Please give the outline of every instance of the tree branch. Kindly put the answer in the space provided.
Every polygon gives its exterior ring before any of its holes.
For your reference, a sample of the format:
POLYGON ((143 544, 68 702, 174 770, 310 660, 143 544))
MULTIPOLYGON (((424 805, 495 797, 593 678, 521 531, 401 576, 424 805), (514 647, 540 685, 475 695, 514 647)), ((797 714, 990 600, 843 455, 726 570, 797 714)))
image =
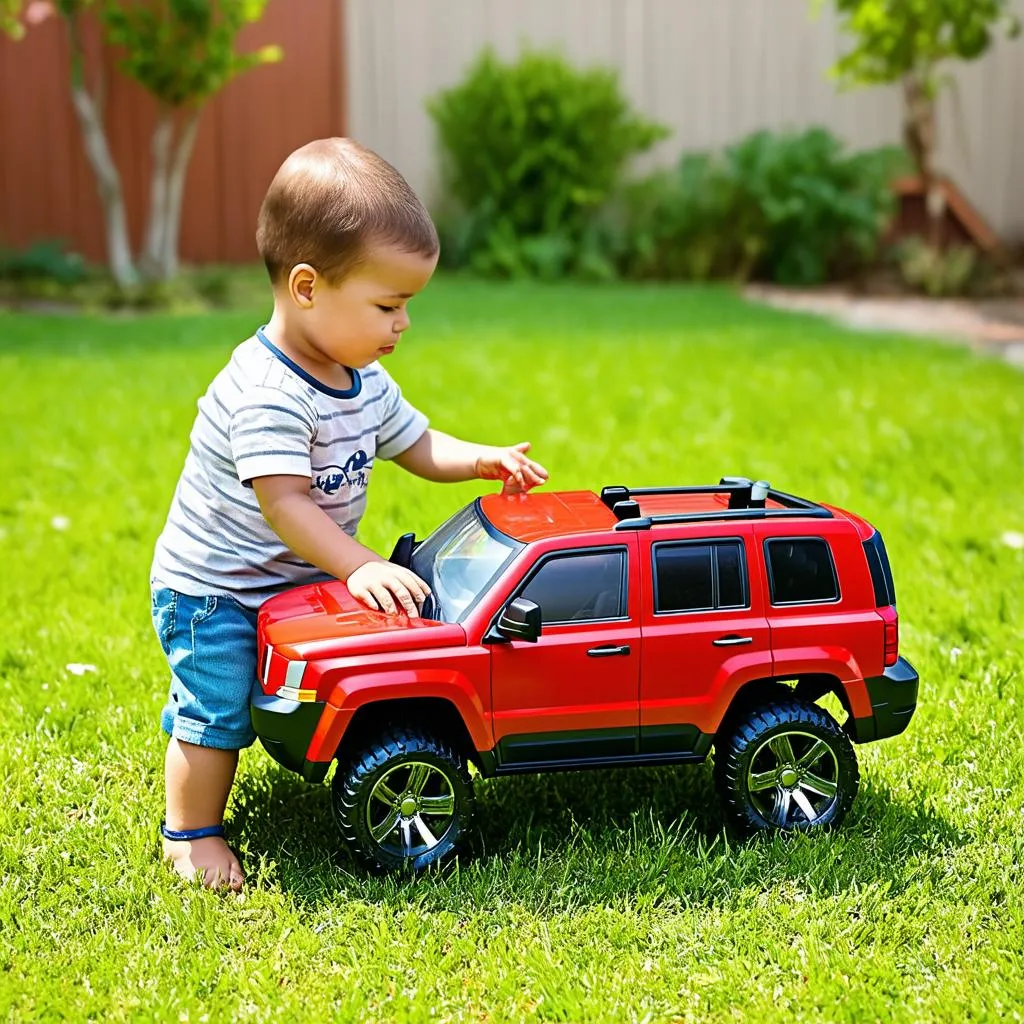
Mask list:
POLYGON ((168 190, 174 129, 174 110, 162 104, 153 132, 151 144, 152 162, 148 216, 141 264, 145 277, 156 280, 163 279, 162 268, 162 257, 165 247, 165 236, 167 228, 168 204, 168 190))
POLYGON ((160 266, 161 277, 166 280, 173 278, 178 271, 178 243, 187 169, 196 138, 202 107, 197 105, 184 113, 184 120, 173 155, 168 177, 167 206, 160 266))
POLYGON ((102 113, 85 84, 84 55, 78 13, 72 13, 66 16, 71 46, 71 90, 73 105, 82 132, 85 151, 95 176, 104 216, 107 254, 112 275, 120 287, 131 287, 138 279, 131 252, 126 211, 120 177, 112 156, 103 123, 102 113))

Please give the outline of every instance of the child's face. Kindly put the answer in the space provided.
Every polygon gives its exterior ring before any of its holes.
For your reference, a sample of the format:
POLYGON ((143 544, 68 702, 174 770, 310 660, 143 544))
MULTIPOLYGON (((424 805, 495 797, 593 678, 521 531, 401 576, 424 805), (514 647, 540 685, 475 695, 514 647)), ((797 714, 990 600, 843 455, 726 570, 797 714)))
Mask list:
POLYGON ((371 250, 367 259, 339 284, 332 286, 318 276, 312 287, 312 303, 305 311, 305 334, 310 344, 327 360, 350 367, 360 368, 392 352, 410 323, 407 306, 409 300, 426 286, 435 268, 438 258, 407 252, 392 246, 380 246, 371 250))

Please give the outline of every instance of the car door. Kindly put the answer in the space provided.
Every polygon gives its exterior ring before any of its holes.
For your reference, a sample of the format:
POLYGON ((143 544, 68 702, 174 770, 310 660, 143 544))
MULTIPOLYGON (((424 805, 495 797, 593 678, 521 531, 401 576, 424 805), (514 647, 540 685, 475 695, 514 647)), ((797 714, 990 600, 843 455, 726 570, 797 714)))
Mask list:
POLYGON ((580 762, 636 753, 639 721, 640 601, 635 536, 616 543, 549 552, 539 557, 509 598, 523 597, 541 606, 542 632, 536 643, 515 640, 491 645, 492 710, 499 765, 524 767, 559 762, 580 762))
POLYGON ((776 675, 784 677, 815 673, 834 675, 847 685, 873 672, 881 671, 884 652, 884 624, 877 612, 868 573, 845 572, 840 579, 839 566, 865 565, 863 547, 851 526, 844 519, 818 520, 813 531, 784 530, 779 523, 756 524, 754 531, 764 556, 767 617, 770 623, 776 675))
POLYGON ((641 685, 640 748, 642 754, 704 755, 733 694, 746 681, 771 674, 772 651, 761 585, 751 585, 751 565, 755 567, 750 530, 731 525, 698 538, 681 536, 649 540, 648 557, 644 557, 643 668, 641 685))

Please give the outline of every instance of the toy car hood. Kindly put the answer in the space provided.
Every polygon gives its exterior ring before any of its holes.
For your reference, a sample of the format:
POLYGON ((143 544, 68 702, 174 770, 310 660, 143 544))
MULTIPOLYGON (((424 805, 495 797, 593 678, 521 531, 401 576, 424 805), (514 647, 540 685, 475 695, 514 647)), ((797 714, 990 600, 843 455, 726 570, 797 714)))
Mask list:
POLYGON ((258 627, 261 642, 276 647, 302 648, 295 653, 304 658, 339 657, 383 651, 463 645, 467 642, 465 632, 459 625, 422 618, 411 619, 404 613, 385 614, 368 608, 350 594, 345 584, 338 580, 298 587, 269 599, 260 609, 258 627))

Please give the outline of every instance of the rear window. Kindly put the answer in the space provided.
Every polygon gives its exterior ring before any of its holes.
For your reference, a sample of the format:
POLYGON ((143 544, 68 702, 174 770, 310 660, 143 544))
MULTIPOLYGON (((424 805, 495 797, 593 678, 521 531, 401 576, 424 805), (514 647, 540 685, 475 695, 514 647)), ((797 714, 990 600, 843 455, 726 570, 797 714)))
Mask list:
POLYGON ((896 599, 892 574, 885 546, 880 535, 877 531, 863 544, 872 581, 876 607, 896 606, 896 599))
POLYGON ((732 540, 700 543, 659 543, 654 546, 654 584, 655 612, 662 613, 709 610, 721 608, 741 608, 747 606, 746 575, 741 542, 732 540))
POLYGON ((766 560, 768 567, 771 603, 775 605, 834 602, 839 599, 838 584, 831 549, 823 538, 774 538, 765 541, 766 560))

